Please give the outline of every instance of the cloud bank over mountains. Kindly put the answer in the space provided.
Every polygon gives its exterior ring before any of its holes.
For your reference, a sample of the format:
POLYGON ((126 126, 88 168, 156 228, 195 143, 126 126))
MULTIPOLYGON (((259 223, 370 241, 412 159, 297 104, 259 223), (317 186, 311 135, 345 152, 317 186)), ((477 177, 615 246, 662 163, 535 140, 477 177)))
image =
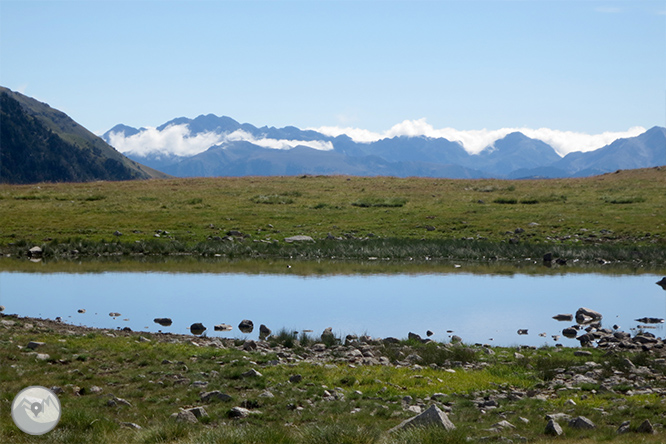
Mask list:
MULTIPOLYGON (((416 120, 406 120, 381 133, 358 128, 348 127, 325 126, 316 128, 307 128, 306 131, 314 131, 328 138, 332 138, 344 135, 359 143, 369 143, 396 137, 414 137, 441 138, 460 143, 469 154, 477 154, 487 148, 492 148, 495 142, 514 132, 518 132, 551 145, 561 157, 572 152, 585 152, 592 151, 607 145, 618 139, 638 136, 647 130, 643 127, 637 126, 621 132, 606 132, 599 134, 589 134, 545 128, 534 129, 528 128, 504 128, 493 130, 459 130, 452 128, 436 129, 423 118, 416 120)), ((192 132, 188 124, 184 123, 180 124, 175 123, 158 128, 150 127, 132 131, 132 133, 111 130, 106 134, 108 142, 120 152, 144 156, 149 154, 160 155, 192 156, 203 152, 213 146, 242 141, 266 148, 286 150, 299 146, 304 146, 323 151, 334 150, 331 140, 307 140, 285 139, 254 134, 243 129, 237 129, 233 131, 206 131, 192 132)))
POLYGON ((520 132, 528 137, 542 141, 550 145, 562 156, 575 151, 588 152, 605 146, 620 138, 634 137, 645 132, 646 128, 636 126, 622 132, 606 132, 599 134, 588 134, 569 131, 563 131, 544 128, 537 129, 523 128, 505 128, 494 130, 457 130, 453 128, 436 129, 423 118, 416 120, 406 120, 396 125, 383 133, 378 133, 356 128, 326 127, 308 128, 333 137, 345 134, 357 142, 369 143, 384 139, 402 136, 409 137, 423 136, 433 138, 444 138, 450 141, 458 142, 471 154, 477 154, 484 149, 493 145, 495 141, 503 138, 510 133, 520 132))
POLYGON ((116 132, 112 131, 108 133, 109 143, 120 152, 137 155, 158 154, 184 156, 192 156, 205 151, 212 146, 220 145, 231 142, 244 141, 266 148, 277 149, 289 149, 299 146, 306 146, 314 149, 326 151, 334 149, 331 141, 309 141, 278 139, 264 137, 258 138, 243 130, 238 130, 228 133, 219 133, 211 131, 193 134, 187 124, 173 124, 161 130, 154 128, 143 128, 135 134, 127 136, 122 132, 116 132))

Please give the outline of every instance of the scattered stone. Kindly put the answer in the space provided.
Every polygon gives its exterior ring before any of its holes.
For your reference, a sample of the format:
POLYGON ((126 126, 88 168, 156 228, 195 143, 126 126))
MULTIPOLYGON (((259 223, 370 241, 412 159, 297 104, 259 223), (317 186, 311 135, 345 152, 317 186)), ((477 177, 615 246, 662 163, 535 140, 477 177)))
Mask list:
POLYGON ((460 336, 454 335, 452 336, 451 337, 451 343, 462 343, 462 338, 460 336))
POLYGON ((249 371, 242 373, 242 376, 247 378, 254 377, 259 377, 263 376, 262 374, 255 369, 250 369, 249 371))
POLYGON ((26 347, 29 349, 33 350, 37 348, 45 345, 45 343, 43 342, 34 341, 30 341, 27 345, 26 347))
POLYGON ((288 243, 299 242, 314 242, 314 240, 312 237, 304 235, 296 235, 294 236, 288 237, 283 240, 288 243))
POLYGON ((584 350, 578 350, 574 351, 574 356, 592 356, 592 352, 584 350))
POLYGON ((139 342, 151 342, 151 340, 143 336, 140 336, 139 338, 139 342))
POLYGON ((274 398, 275 396, 271 391, 267 390, 258 395, 261 398, 274 398))
POLYGON ((412 427, 425 427, 432 426, 441 427, 448 431, 454 430, 457 427, 451 422, 446 413, 441 410, 436 406, 432 405, 422 413, 403 422, 389 431, 392 432, 412 427))
POLYGON ((123 234, 123 233, 117 230, 112 234, 115 236, 122 236, 123 234))
POLYGON ((85 309, 84 309, 78 309, 77 312, 82 314, 87 312, 86 311, 85 309))
POLYGON ((648 419, 646 419, 637 427, 636 432, 639 433, 653 434, 656 432, 655 431, 651 423, 648 419))
POLYGON ((132 404, 128 401, 122 398, 119 398, 112 395, 114 397, 109 401, 111 402, 107 402, 107 405, 111 405, 115 406, 117 405, 121 405, 129 407, 132 407, 132 404))
POLYGON ((224 324, 219 324, 214 326, 214 330, 217 331, 230 331, 234 328, 231 325, 222 323, 224 324))
POLYGON ((516 428, 514 425, 509 422, 505 420, 503 420, 491 426, 492 428, 499 429, 514 429, 516 428))
POLYGON ((253 322, 250 320, 245 319, 241 321, 238 327, 241 332, 244 333, 249 334, 247 333, 252 333, 254 326, 253 322))
POLYGON ((642 317, 644 318, 635 319, 635 321, 644 323, 648 324, 652 324, 665 323, 664 319, 660 318, 648 317, 642 317))
POLYGON ((562 335, 566 337, 571 339, 576 337, 578 334, 578 330, 572 327, 568 328, 566 328, 562 330, 562 335))
POLYGON ((548 422, 545 429, 545 434, 555 436, 560 436, 564 433, 560 425, 555 421, 551 419, 548 422))
POLYGON ((37 354, 36 355, 36 359, 39 360, 46 361, 50 360, 50 356, 49 354, 45 354, 39 353, 37 354))
POLYGON ((571 314, 558 314, 552 317, 556 320, 559 321, 569 321, 567 322, 573 321, 573 315, 571 314))
POLYGON ((172 324, 172 319, 170 318, 155 318, 154 321, 154 323, 156 323, 162 326, 171 326, 172 324))
POLYGON ((422 342, 423 341, 420 335, 417 334, 412 332, 409 332, 408 335, 408 339, 414 341, 418 342, 422 342))
POLYGON ((182 422, 195 424, 199 421, 195 415, 192 411, 188 410, 182 410, 177 413, 172 414, 171 417, 175 419, 178 422, 182 422))
POLYGON ((543 258, 543 262, 549 264, 552 262, 553 258, 553 254, 549 252, 549 253, 544 254, 543 258))
POLYGON ((103 392, 103 390, 101 387, 97 386, 92 386, 91 388, 90 386, 89 392, 92 394, 99 394, 103 392))
POLYGON ((193 335, 197 335, 198 336, 202 334, 203 334, 206 329, 206 327, 201 323, 193 323, 190 327, 190 331, 193 335))
POLYGON ((246 418, 250 416, 251 412, 250 410, 242 407, 234 407, 228 412, 228 416, 231 418, 246 418))
POLYGON ((292 383, 299 383, 303 380, 302 375, 298 374, 296 374, 289 377, 289 382, 292 383))
POLYGON ((116 312, 110 312, 109 315, 111 317, 120 317, 121 315, 120 313, 116 312))
POLYGON ((5 306, 1 305, 0 306, 0 313, 3 312, 4 312, 5 308, 5 306))
POLYGON ((205 409, 203 407, 197 406, 198 407, 194 407, 186 409, 186 411, 188 411, 192 413, 197 419, 199 419, 203 417, 207 417, 209 416, 205 409))
POLYGON ((202 402, 209 403, 215 401, 225 402, 234 399, 230 395, 223 393, 218 390, 209 392, 205 392, 200 395, 202 402))
POLYGON ((128 428, 136 430, 141 430, 142 428, 142 427, 135 423, 129 422, 122 422, 120 423, 121 427, 123 427, 128 428))
POLYGON ((569 425, 571 428, 578 429, 592 429, 596 428, 595 424, 590 420, 587 418, 583 416, 579 416, 569 421, 569 425))
POLYGON ((270 336, 272 332, 266 325, 262 324, 261 324, 259 328, 259 336, 260 340, 263 340, 270 336))
POLYGON ((630 421, 624 421, 618 428, 616 433, 618 434, 622 434, 626 433, 630 431, 630 421))
POLYGON ((326 328, 325 328, 320 337, 323 342, 331 342, 335 340, 335 337, 332 331, 332 327, 328 327, 326 328))
POLYGON ((528 329, 519 329, 517 332, 518 335, 527 335, 528 333, 528 329))
POLYGON ((30 248, 28 252, 28 257, 33 258, 41 258, 43 254, 43 252, 42 248, 38 246, 33 246, 35 247, 30 248))
POLYGON ((258 346, 257 346, 256 342, 252 340, 248 340, 243 343, 242 349, 246 351, 251 351, 256 350, 258 346))
POLYGON ((426 335, 429 337, 433 336, 434 334, 431 330, 427 330, 426 335))

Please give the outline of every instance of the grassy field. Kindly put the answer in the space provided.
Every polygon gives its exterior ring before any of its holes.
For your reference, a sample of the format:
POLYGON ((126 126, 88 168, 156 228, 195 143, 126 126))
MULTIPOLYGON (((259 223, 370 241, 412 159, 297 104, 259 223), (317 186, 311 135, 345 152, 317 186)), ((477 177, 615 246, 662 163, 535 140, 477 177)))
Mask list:
POLYGON ((581 179, 507 181, 497 180, 459 180, 415 178, 319 176, 281 177, 203 178, 73 184, 0 185, 0 249, 13 254, 35 245, 47 246, 52 256, 66 256, 73 248, 81 255, 131 254, 136 253, 220 255, 227 257, 289 257, 304 251, 304 259, 311 258, 428 257, 463 259, 518 257, 560 248, 579 256, 581 250, 593 251, 588 257, 605 257, 616 251, 625 261, 635 257, 648 262, 665 263, 666 229, 666 168, 640 169, 581 179), (312 236, 318 242, 308 246, 284 245, 284 238, 299 234, 312 236), (242 233, 231 242, 224 240, 231 231, 242 233), (346 241, 322 240, 328 237, 346 241))
POLYGON ((390 365, 352 365, 347 352, 354 349, 329 340, 324 351, 313 351, 315 338, 281 331, 255 350, 243 350, 243 341, 89 329, 46 321, 5 316, 0 327, 0 441, 15 443, 45 442, 58 443, 336 443, 414 443, 519 442, 579 442, 656 443, 664 441, 663 423, 666 418, 664 395, 644 391, 664 388, 666 368, 654 353, 590 351, 588 356, 577 356, 574 349, 493 348, 465 345, 424 344, 406 340, 394 345, 377 344, 370 348, 375 358, 384 357, 390 365), (41 386, 61 388, 62 418, 56 430, 36 438, 22 433, 12 423, 8 415, 13 396, 25 387, 25 381, 38 381, 41 386), (434 405, 447 411, 457 430, 415 429, 391 434, 387 431, 416 414, 410 407, 434 405), (565 435, 556 439, 545 434, 546 415, 556 413, 587 417, 597 425, 594 430, 576 430, 560 419, 565 435), (587 371, 579 368, 592 365, 600 382, 577 384, 558 383, 554 378, 587 371), (202 406, 208 414, 195 424, 179 423, 169 415, 194 406, 202 406), (641 387, 602 382, 617 376, 642 380, 641 387), (633 433, 646 418, 655 426, 656 434, 633 433), (235 406, 244 406, 252 412, 248 418, 234 419, 230 413, 235 406), (201 393, 218 390, 230 397, 220 400, 202 400, 201 393), (620 436, 615 432, 623 421, 631 419, 633 431, 620 436), (504 419, 515 426, 497 430, 493 426, 504 419), (45 343, 34 351, 25 346, 32 340, 45 343), (632 374, 628 365, 650 369, 632 374), (253 369, 261 374, 252 376, 245 373, 253 369), (36 353, 48 355, 40 360, 36 353), (289 379, 300 374, 301 380, 289 379))

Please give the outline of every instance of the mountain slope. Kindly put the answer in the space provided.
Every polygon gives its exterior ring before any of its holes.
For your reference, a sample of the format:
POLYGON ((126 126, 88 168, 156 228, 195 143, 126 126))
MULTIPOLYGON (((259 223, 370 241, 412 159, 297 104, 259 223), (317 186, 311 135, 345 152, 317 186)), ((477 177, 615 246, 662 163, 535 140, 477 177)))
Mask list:
POLYGON ((494 142, 493 146, 487 148, 478 155, 474 161, 474 166, 479 169, 495 176, 505 176, 517 170, 524 169, 541 168, 552 164, 562 159, 551 146, 541 141, 530 138, 519 132, 515 132, 509 134, 503 138, 494 142))
POLYGON ((32 183, 42 181, 64 182, 69 181, 120 180, 145 179, 155 177, 166 177, 165 174, 139 164, 127 158, 63 113, 43 103, 0 86, 0 109, 2 124, 0 128, 0 139, 2 146, 0 153, 0 182, 11 183, 32 183))

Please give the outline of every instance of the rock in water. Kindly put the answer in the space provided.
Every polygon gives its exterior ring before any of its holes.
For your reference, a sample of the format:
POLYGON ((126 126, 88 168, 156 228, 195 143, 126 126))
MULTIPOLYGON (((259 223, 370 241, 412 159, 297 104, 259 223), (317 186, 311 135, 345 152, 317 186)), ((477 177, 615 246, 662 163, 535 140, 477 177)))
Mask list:
POLYGON ((172 325, 172 319, 168 318, 155 318, 154 321, 156 323, 163 326, 168 326, 172 325))
POLYGON ((665 290, 666 290, 666 276, 659 281, 655 283, 660 286, 665 290))
POLYGON ((575 317, 577 323, 582 324, 589 323, 593 321, 599 321, 602 319, 602 315, 598 312, 591 310, 587 308, 582 307, 577 310, 575 317))
POLYGON ((195 323, 190 326, 190 332, 195 335, 201 335, 206 329, 206 327, 201 323, 195 323))
POLYGON ((231 331, 233 327, 231 325, 222 323, 224 324, 219 324, 214 326, 214 330, 217 331, 231 331))
POLYGON ((253 322, 250 320, 242 320, 238 327, 241 332, 244 333, 250 333, 253 331, 254 325, 253 327, 253 322))
POLYGON ((573 320, 573 315, 571 314, 560 314, 553 316, 554 317, 552 318, 558 321, 569 321, 569 322, 573 320))
POLYGON ((436 405, 432 405, 422 413, 403 422, 389 431, 392 432, 412 427, 425 427, 432 426, 441 427, 448 431, 453 431, 456 427, 449 419, 445 412, 441 411, 436 405))

